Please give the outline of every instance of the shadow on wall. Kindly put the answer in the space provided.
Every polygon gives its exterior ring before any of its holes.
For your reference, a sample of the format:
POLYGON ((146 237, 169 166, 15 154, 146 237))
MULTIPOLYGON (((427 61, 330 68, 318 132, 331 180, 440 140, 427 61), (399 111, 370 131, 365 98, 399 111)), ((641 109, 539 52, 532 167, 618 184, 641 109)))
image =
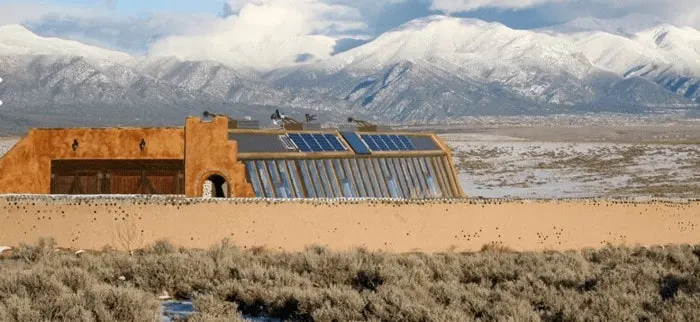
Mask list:
POLYGON ((229 198, 229 186, 225 178, 219 175, 212 175, 207 178, 203 185, 203 198, 229 198))

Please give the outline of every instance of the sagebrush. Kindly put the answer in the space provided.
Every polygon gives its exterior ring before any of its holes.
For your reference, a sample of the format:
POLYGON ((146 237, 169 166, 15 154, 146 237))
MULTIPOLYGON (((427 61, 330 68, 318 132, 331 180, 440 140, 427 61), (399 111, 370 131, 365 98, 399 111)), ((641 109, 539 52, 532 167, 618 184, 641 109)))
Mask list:
POLYGON ((166 241, 160 241, 147 249, 130 254, 111 251, 78 254, 51 251, 52 242, 44 240, 39 245, 19 247, 10 258, 0 262, 0 321, 71 320, 138 321, 159 319, 159 307, 156 297, 165 291, 181 299, 193 299, 197 313, 188 318, 193 321, 227 321, 241 318, 241 314, 302 321, 333 321, 368 320, 402 321, 539 320, 579 321, 598 320, 695 320, 700 314, 700 246, 679 245, 659 247, 612 247, 564 252, 517 253, 501 247, 485 246, 482 252, 429 254, 416 253, 392 254, 358 249, 346 252, 332 252, 322 247, 310 247, 301 252, 285 253, 267 251, 263 248, 245 250, 225 241, 207 250, 178 249, 166 241))

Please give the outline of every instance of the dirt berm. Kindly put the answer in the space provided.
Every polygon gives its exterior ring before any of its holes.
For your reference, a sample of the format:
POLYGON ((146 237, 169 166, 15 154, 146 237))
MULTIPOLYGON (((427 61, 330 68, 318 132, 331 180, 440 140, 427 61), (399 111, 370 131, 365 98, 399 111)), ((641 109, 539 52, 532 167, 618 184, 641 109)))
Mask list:
POLYGON ((166 239, 177 245, 192 248, 205 248, 227 238, 241 247, 262 246, 271 250, 295 251, 312 244, 326 246, 336 251, 357 247, 395 252, 423 251, 430 252, 479 250, 485 244, 498 244, 517 251, 540 250, 562 250, 613 245, 644 246, 668 244, 700 244, 700 201, 647 201, 641 202, 614 200, 473 200, 418 202, 377 201, 284 201, 238 200, 205 200, 178 198, 147 198, 107 197, 85 198, 41 196, 12 196, 0 196, 0 246, 16 246, 22 243, 32 243, 41 237, 54 237, 61 248, 100 250, 107 245, 122 250, 141 248, 160 239, 166 239))

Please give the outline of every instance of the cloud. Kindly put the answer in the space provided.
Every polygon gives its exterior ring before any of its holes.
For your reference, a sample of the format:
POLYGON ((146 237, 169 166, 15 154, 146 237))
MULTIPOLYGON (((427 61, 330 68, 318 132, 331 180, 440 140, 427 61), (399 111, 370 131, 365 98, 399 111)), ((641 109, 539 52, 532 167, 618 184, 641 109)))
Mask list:
MULTIPOLYGON (((364 21, 358 8, 346 4, 320 0, 259 0, 245 1, 236 0, 227 2, 224 8, 223 16, 213 22, 204 30, 165 38, 154 44, 150 51, 151 56, 174 56, 186 59, 208 59, 227 62, 240 62, 239 56, 249 53, 249 48, 256 48, 278 44, 279 48, 270 48, 260 49, 260 55, 269 59, 263 59, 265 63, 277 64, 283 61, 291 62, 308 61, 312 57, 321 57, 331 55, 336 39, 365 32, 368 27, 364 21), (302 43, 310 47, 305 50, 299 47, 302 43)), ((264 57, 254 57, 258 61, 264 57)))
POLYGON ((189 15, 170 13, 151 14, 138 16, 121 16, 101 14, 85 15, 64 14, 50 13, 37 20, 25 22, 24 25, 38 35, 46 37, 57 37, 79 41, 84 43, 109 49, 122 51, 137 55, 144 55, 154 43, 170 36, 207 29, 214 19, 215 15, 198 14, 189 15))
POLYGON ((478 9, 487 8, 514 9, 522 9, 544 4, 562 1, 568 1, 566 0, 433 0, 431 6, 432 9, 448 13, 466 12, 473 11, 478 9))
POLYGON ((223 14, 221 14, 225 17, 231 16, 236 14, 239 13, 242 8, 250 2, 252 1, 248 0, 229 0, 224 3, 223 14))
POLYGON ((117 4, 118 4, 118 0, 103 0, 103 6, 110 10, 116 10, 117 4))
POLYGON ((63 14, 68 14, 84 16, 90 16, 94 14, 94 11, 85 9, 66 7, 50 4, 28 3, 25 1, 7 1, 0 3, 0 25, 19 24, 28 21, 34 21, 39 20, 48 15, 63 14))
POLYGON ((210 12, 198 14, 157 11, 145 14, 126 14, 118 9, 124 4, 116 0, 91 0, 81 7, 59 6, 59 0, 45 0, 35 3, 17 0, 0 0, 0 25, 21 23, 39 35, 65 38, 134 54, 143 54, 224 60, 233 60, 232 56, 244 52, 254 56, 255 52, 265 55, 279 54, 290 56, 286 61, 301 62, 320 58, 352 48, 388 30, 413 19, 439 13, 501 22, 513 28, 529 29, 565 22, 581 17, 616 18, 632 13, 652 14, 677 25, 690 25, 700 29, 700 1, 694 0, 429 0, 206 0, 210 12), (270 48, 255 47, 263 43, 276 44, 270 48), (221 12, 210 6, 214 3, 221 6, 221 12), (306 51, 301 45, 310 47, 306 51))
POLYGON ((432 0, 429 8, 449 14, 468 13, 488 9, 507 11, 528 11, 531 15, 540 12, 556 15, 553 17, 542 17, 542 20, 562 20, 562 18, 570 19, 582 16, 590 16, 606 18, 622 16, 633 13, 653 14, 672 23, 700 27, 700 1, 693 0, 557 0, 432 0))

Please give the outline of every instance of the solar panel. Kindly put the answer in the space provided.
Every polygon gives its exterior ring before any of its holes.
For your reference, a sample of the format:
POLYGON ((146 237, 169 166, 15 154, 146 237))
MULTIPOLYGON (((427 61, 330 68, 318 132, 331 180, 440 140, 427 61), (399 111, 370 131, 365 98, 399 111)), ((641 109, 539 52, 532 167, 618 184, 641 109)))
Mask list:
POLYGON ((321 150, 325 152, 331 151, 331 152, 335 150, 331 144, 323 134, 312 134, 312 136, 318 143, 321 147, 321 150))
POLYGON ((403 151, 408 150, 408 146, 407 148, 405 145, 400 139, 398 135, 390 135, 390 140, 397 146, 399 150, 403 151))
POLYGON ((299 134, 288 134, 288 136, 292 141, 298 147, 301 152, 311 152, 312 150, 310 146, 306 142, 303 137, 299 134))
POLYGON ((379 135, 368 135, 375 143, 378 148, 379 151, 389 151, 389 148, 383 140, 379 135))
POLYGON ((361 137, 366 143, 370 150, 375 151, 381 151, 380 147, 376 143, 371 135, 364 135, 361 137))
POLYGON ((347 149, 336 135, 332 134, 308 133, 288 133, 287 135, 291 142, 298 147, 300 152, 345 152, 347 149))
POLYGON ((332 134, 325 134, 324 136, 329 142, 335 151, 341 152, 346 151, 346 147, 341 143, 337 136, 336 136, 332 134))
POLYGON ((387 135, 378 135, 387 146, 389 151, 396 151, 400 150, 393 141, 391 141, 390 137, 387 135))
POLYGON ((357 154, 372 154, 369 148, 355 132, 341 132, 341 134, 355 152, 357 154))
POLYGON ((323 150, 319 144, 314 138, 311 134, 301 134, 301 136, 306 143, 307 143, 310 148, 311 152, 322 152, 323 150))
POLYGON ((406 146, 408 150, 416 150, 416 148, 414 145, 407 136, 403 135, 402 135, 398 137, 405 146, 406 146))
POLYGON ((396 135, 374 134, 366 134, 361 136, 361 139, 365 142, 367 147, 372 151, 414 151, 417 149, 408 137, 404 135, 396 135))

